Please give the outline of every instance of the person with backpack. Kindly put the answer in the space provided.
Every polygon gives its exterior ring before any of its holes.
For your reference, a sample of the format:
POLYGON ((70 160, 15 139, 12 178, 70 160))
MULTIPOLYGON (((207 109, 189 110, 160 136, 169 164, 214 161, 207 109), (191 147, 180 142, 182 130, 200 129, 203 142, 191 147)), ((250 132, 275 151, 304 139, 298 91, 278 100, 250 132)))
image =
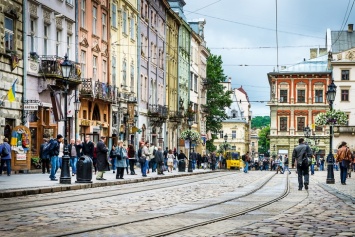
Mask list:
POLYGON ((45 138, 44 137, 43 142, 40 146, 40 150, 39 155, 42 165, 42 173, 45 174, 46 169, 48 174, 49 172, 50 174, 49 165, 50 161, 50 157, 48 153, 46 154, 44 154, 43 150, 44 148, 47 144, 49 140, 47 139, 49 138, 45 138))
POLYGON ((249 152, 246 152, 246 154, 242 156, 242 160, 244 164, 244 173, 248 173, 249 160, 250 160, 249 156, 249 152))
POLYGON ((309 182, 309 164, 308 159, 313 156, 312 155, 312 151, 310 147, 306 144, 305 143, 304 138, 300 138, 299 141, 299 145, 293 149, 292 158, 296 163, 297 161, 297 170, 299 187, 298 190, 301 191, 304 185, 305 189, 308 190, 309 182))
POLYGON ((0 174, 1 176, 3 171, 4 165, 6 162, 7 172, 7 176, 10 176, 11 174, 11 147, 8 143, 8 138, 4 138, 3 142, 0 146, 1 162, 1 167, 0 174))
POLYGON ((61 134, 57 134, 57 139, 51 139, 48 143, 44 148, 43 150, 45 154, 44 155, 48 152, 49 156, 50 156, 51 166, 50 176, 49 177, 51 181, 58 181, 58 180, 55 175, 56 175, 58 168, 59 163, 58 160, 59 150, 60 146, 59 144, 63 141, 63 137, 61 134))
POLYGON ((117 160, 116 149, 117 149, 116 145, 112 145, 112 148, 109 154, 109 157, 111 161, 113 173, 117 172, 116 171, 116 166, 117 160))
POLYGON ((128 150, 127 153, 129 161, 130 173, 132 175, 136 175, 134 167, 135 165, 136 160, 135 155, 136 152, 135 151, 133 144, 131 144, 128 146, 128 150))
POLYGON ((346 185, 347 171, 348 168, 352 159, 351 151, 350 150, 347 146, 347 144, 344 140, 338 148, 336 159, 336 160, 339 164, 340 170, 340 175, 341 183, 342 185, 346 185))

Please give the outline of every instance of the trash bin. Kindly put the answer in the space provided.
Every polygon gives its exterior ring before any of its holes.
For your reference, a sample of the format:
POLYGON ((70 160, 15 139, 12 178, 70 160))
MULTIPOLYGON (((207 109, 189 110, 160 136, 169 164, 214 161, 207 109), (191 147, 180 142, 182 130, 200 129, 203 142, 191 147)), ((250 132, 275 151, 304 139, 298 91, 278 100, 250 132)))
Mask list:
POLYGON ((185 160, 181 159, 180 161, 179 159, 178 168, 178 172, 185 172, 186 164, 185 160))
POLYGON ((92 175, 93 163, 92 159, 88 156, 84 155, 79 158, 76 165, 77 172, 76 175, 77 180, 76 183, 92 183, 92 175))

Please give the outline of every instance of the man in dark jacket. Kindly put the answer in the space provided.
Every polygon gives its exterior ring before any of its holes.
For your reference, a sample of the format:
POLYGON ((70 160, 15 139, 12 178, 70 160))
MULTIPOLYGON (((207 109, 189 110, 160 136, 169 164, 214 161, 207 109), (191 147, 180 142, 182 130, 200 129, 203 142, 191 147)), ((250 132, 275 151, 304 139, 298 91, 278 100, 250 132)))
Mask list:
POLYGON ((297 169, 298 177, 299 189, 297 190, 302 190, 304 184, 306 190, 308 190, 309 180, 309 171, 308 158, 312 157, 312 151, 310 147, 306 144, 305 143, 303 138, 299 138, 299 145, 293 149, 292 160, 293 160, 297 161, 297 169), (304 175, 304 179, 303 181, 303 177, 304 175))
POLYGON ((0 145, 0 154, 3 154, 3 150, 4 148, 4 152, 8 154, 7 155, 1 156, 1 166, 0 175, 2 175, 4 165, 6 162, 7 170, 7 175, 10 176, 11 174, 11 148, 9 144, 8 143, 8 138, 4 138, 3 142, 4 143, 0 145))
POLYGON ((90 136, 88 135, 86 135, 85 140, 82 144, 82 151, 83 155, 87 155, 88 156, 92 159, 93 159, 94 149, 94 144, 91 140, 90 142, 90 136))
POLYGON ((162 148, 160 147, 158 147, 158 149, 155 153, 155 160, 157 164, 158 175, 159 174, 160 174, 164 175, 163 171, 164 161, 164 157, 162 152, 162 148))
POLYGON ((107 180, 103 178, 103 175, 105 171, 109 171, 109 164, 107 160, 107 157, 108 149, 105 143, 106 139, 106 137, 105 136, 101 136, 101 140, 97 142, 97 168, 98 170, 96 178, 98 180, 107 180))
POLYGON ((45 174, 45 170, 47 169, 47 173, 50 173, 49 169, 50 157, 49 155, 44 155, 43 153, 43 149, 44 147, 48 142, 49 141, 48 138, 44 138, 43 141, 43 142, 40 147, 40 151, 39 155, 41 160, 42 166, 42 173, 45 174))
POLYGON ((48 142, 50 143, 49 149, 48 147, 51 163, 51 168, 50 175, 49 177, 51 181, 57 181, 56 176, 55 176, 57 172, 58 168, 58 160, 59 150, 60 146, 59 145, 62 141, 63 140, 63 136, 60 134, 58 134, 56 140, 52 139, 48 142))

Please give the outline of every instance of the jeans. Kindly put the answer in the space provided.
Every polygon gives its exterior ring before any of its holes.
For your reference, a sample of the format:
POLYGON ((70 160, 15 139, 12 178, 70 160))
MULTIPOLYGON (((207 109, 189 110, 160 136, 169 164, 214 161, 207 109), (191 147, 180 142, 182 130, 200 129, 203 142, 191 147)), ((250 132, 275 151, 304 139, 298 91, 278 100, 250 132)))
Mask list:
POLYGON ((152 158, 150 162, 151 163, 152 171, 153 172, 155 172, 157 168, 157 164, 155 158, 152 158))
POLYGON ((134 175, 135 173, 134 167, 135 163, 136 160, 134 159, 129 159, 129 164, 131 175, 134 175))
POLYGON ((297 168, 298 178, 299 188, 301 189, 303 188, 303 184, 309 184, 309 167, 307 166, 298 166, 297 164, 297 168), (304 175, 304 179, 303 177, 304 175))
POLYGON ((248 168, 249 164, 248 162, 244 162, 245 167, 244 168, 244 172, 247 173, 248 172, 248 168))
POLYGON ((345 167, 341 164, 339 165, 340 167, 340 177, 342 185, 344 183, 346 183, 347 171, 347 167, 345 167))
POLYGON ((72 174, 76 174, 76 167, 77 161, 77 157, 70 157, 70 165, 72 168, 72 174))
POLYGON ((62 157, 58 157, 58 168, 57 169, 62 167, 62 157))
POLYGON ((337 171, 339 171, 338 164, 336 163, 334 163, 334 169, 337 171))
POLYGON ((324 163, 322 164, 321 162, 320 167, 320 171, 324 171, 324 163))
POLYGON ((6 160, 1 159, 1 172, 0 174, 2 174, 4 165, 6 162, 7 170, 7 175, 11 175, 11 159, 4 159, 6 160))
POLYGON ((140 163, 141 165, 141 171, 143 176, 146 176, 147 168, 149 168, 149 162, 147 159, 144 163, 140 163))
POLYGON ((288 165, 284 165, 284 172, 286 172, 286 170, 290 173, 292 172, 290 171, 288 165))
POLYGON ((117 158, 116 157, 111 159, 112 169, 114 172, 116 169, 116 164, 117 158))
POLYGON ((55 174, 56 175, 58 168, 58 156, 54 156, 52 157, 51 158, 51 169, 49 178, 51 179, 55 179, 56 178, 55 174))
POLYGON ((196 160, 194 158, 192 161, 192 169, 194 170, 196 167, 196 160))
POLYGON ((316 165, 312 164, 311 165, 311 175, 314 175, 314 166, 316 165))

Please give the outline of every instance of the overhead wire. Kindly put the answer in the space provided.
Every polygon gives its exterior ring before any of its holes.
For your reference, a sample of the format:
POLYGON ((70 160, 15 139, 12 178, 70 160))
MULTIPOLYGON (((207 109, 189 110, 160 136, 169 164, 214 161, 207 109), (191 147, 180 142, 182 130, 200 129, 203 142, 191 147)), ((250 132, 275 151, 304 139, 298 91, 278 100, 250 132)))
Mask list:
POLYGON ((346 26, 346 22, 347 23, 352 10, 355 2, 355 0, 353 0, 353 2, 351 6, 351 10, 350 8, 347 18, 346 15, 348 11, 348 9, 350 2, 350 0, 349 0, 348 4, 343 20, 341 27, 341 29, 339 33, 338 32, 338 36, 337 39, 333 42, 335 43, 332 43, 331 47, 339 40, 341 35, 342 35, 344 28, 346 26), (345 17, 346 17, 346 21, 344 22, 345 17))

